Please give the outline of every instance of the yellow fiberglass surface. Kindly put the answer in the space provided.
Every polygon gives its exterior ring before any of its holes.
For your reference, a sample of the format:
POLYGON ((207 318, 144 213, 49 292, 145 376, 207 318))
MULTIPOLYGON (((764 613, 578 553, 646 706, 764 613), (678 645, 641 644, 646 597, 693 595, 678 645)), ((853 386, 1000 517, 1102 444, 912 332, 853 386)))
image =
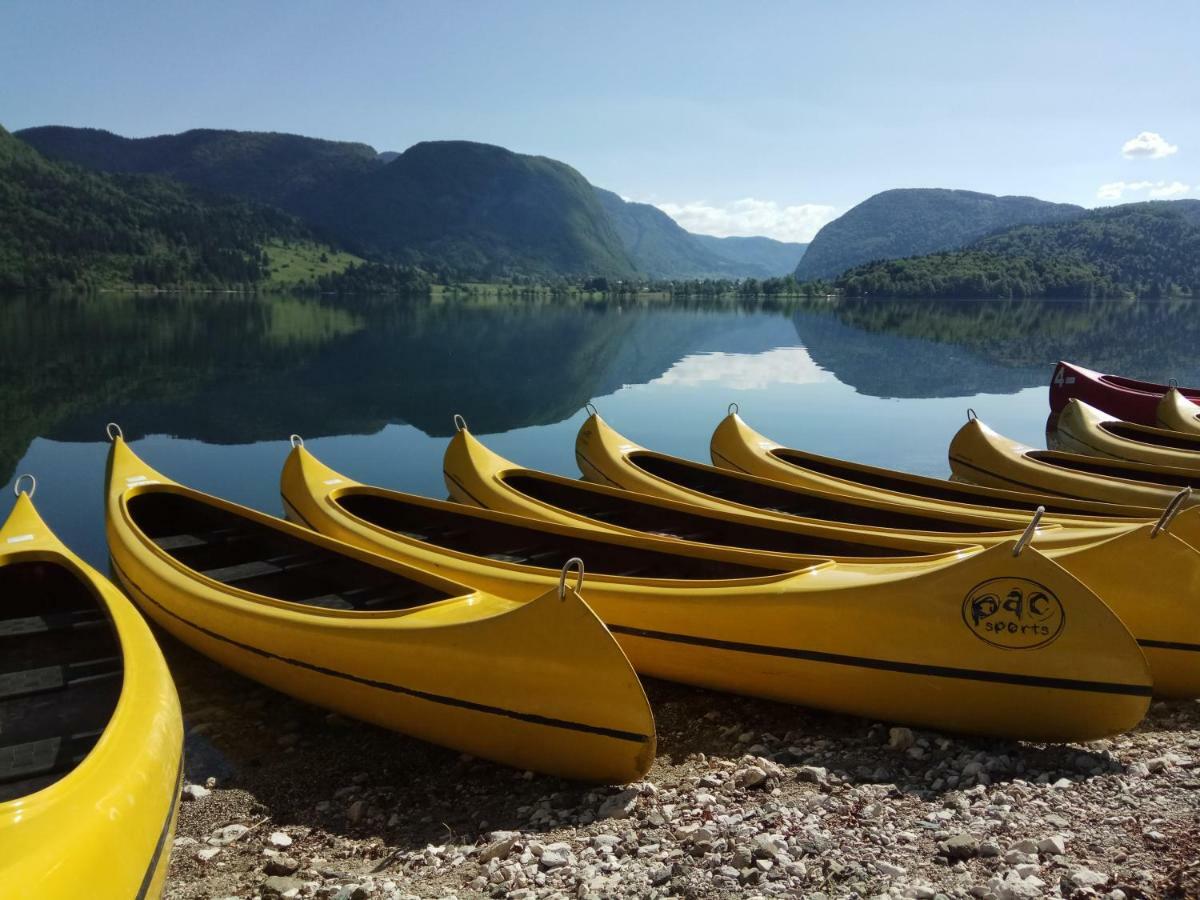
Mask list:
MULTIPOLYGON (((626 534, 650 533, 702 545, 732 545, 758 553, 764 564, 803 567, 823 552, 844 566, 895 567, 912 571, 921 563, 915 551, 932 552, 945 546, 929 540, 904 545, 887 529, 876 534, 861 528, 816 527, 801 521, 769 521, 744 514, 735 509, 720 511, 521 468, 495 453, 464 429, 458 432, 448 445, 443 465, 450 495, 459 501, 561 523, 626 534)), ((1151 665, 1157 695, 1165 697, 1200 697, 1200 554, 1192 546, 1160 528, 1157 521, 1129 524, 1118 530, 1097 531, 1094 541, 1044 549, 1044 553, 1094 591, 1116 612, 1138 640, 1151 665)))
POLYGON ((1060 450, 1150 465, 1184 468, 1200 475, 1200 434, 1192 434, 1122 421, 1073 397, 1060 413, 1055 432, 1060 450))
POLYGON ((949 449, 950 468, 956 478, 974 483, 1039 491, 1064 496, 1092 499, 1112 503, 1164 509, 1188 487, 1194 492, 1183 499, 1183 506, 1189 513, 1180 515, 1171 530, 1200 547, 1200 529, 1183 530, 1184 521, 1192 519, 1191 510, 1200 504, 1200 474, 1181 469, 1100 458, 1094 456, 1033 448, 1001 435, 978 419, 973 417, 953 437, 949 449))
POLYGON ((0 897, 45 900, 85 897, 119 900, 160 896, 165 880, 180 793, 183 729, 177 692, 157 643, 139 613, 113 585, 64 546, 40 518, 28 493, 21 492, 7 521, 0 530, 0 897))
POLYGON ((1200 435, 1200 406, 1190 400, 1175 388, 1170 388, 1157 406, 1156 415, 1158 424, 1164 428, 1193 435, 1200 435))
MULTIPOLYGON (((836 522, 844 528, 877 535, 888 528, 905 536, 957 545, 967 542, 989 546, 1018 537, 1034 510, 1030 510, 1024 522, 1010 517, 997 517, 984 510, 931 510, 900 502, 848 496, 712 466, 648 450, 625 437, 594 413, 582 424, 576 440, 576 460, 585 478, 630 490, 675 499, 716 510, 737 511, 775 520, 836 522)), ((1101 533, 1120 534, 1135 526, 1134 522, 1108 521, 1099 524, 1077 525, 1050 524, 1038 529, 1037 545, 1042 550, 1093 543, 1101 533)))
POLYGON ((1108 519, 1156 521, 1162 508, 1128 506, 955 482, 824 456, 782 445, 752 428, 736 411, 731 411, 719 424, 711 437, 710 452, 714 465, 788 483, 846 495, 901 503, 930 511, 967 510, 1018 523, 1026 522, 1031 511, 1040 505, 1046 508, 1045 522, 1074 526, 1109 525, 1108 519))
POLYGON ((1151 674, 1141 649, 1117 616, 1077 579, 1035 549, 1013 540, 987 550, 957 552, 938 562, 860 566, 827 561, 796 571, 774 571, 741 552, 646 536, 610 534, 362 485, 327 467, 303 447, 295 447, 285 462, 280 483, 289 515, 326 534, 478 588, 516 599, 539 595, 558 579, 557 564, 566 554, 589 558, 587 598, 643 674, 710 688, 948 730, 1041 740, 1074 740, 1130 728, 1144 714, 1151 691, 1151 674))
POLYGON ((624 783, 644 775, 656 751, 653 717, 641 684, 621 649, 578 593, 558 581, 522 598, 500 596, 387 560, 292 524, 178 485, 144 463, 117 435, 110 449, 106 531, 116 574, 146 614, 178 638, 223 665, 299 699, 438 744, 525 769, 589 781, 624 783))

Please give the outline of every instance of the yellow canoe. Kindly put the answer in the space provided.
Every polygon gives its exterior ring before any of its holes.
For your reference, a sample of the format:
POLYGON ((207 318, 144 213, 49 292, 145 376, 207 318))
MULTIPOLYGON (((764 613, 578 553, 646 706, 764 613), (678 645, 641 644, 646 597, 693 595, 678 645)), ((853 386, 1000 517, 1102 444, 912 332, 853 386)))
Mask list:
POLYGON ((1128 506, 955 482, 825 456, 784 446, 751 428, 733 407, 711 435, 710 453, 715 466, 843 495, 899 503, 933 512, 966 510, 1021 524, 1028 521, 1029 512, 1041 505, 1047 510, 1043 522, 1075 526, 1108 525, 1111 518, 1154 522, 1161 514, 1161 508, 1128 506))
POLYGON ((146 614, 185 643, 231 669, 299 699, 438 744, 525 769, 584 780, 624 783, 644 775, 654 758, 655 738, 652 714, 640 682, 619 646, 576 592, 559 589, 558 581, 521 598, 501 597, 375 556, 292 524, 176 484, 141 461, 117 433, 110 450, 107 498, 107 535, 115 573, 146 614))
POLYGON ((970 418, 952 439, 949 449, 949 463, 955 477, 973 483, 1046 492, 1063 496, 1093 499, 1111 503, 1166 508, 1188 487, 1193 492, 1179 501, 1184 510, 1170 525, 1171 533, 1200 548, 1200 491, 1200 475, 1186 470, 1099 458, 1092 456, 1032 448, 999 434, 977 418, 970 418))
MULTIPOLYGON (((463 428, 450 440, 443 463, 447 486, 455 500, 548 521, 631 535, 653 533, 703 545, 730 544, 757 552, 760 564, 801 567, 819 559, 822 552, 840 554, 830 557, 841 564, 889 565, 912 572, 921 558, 905 558, 897 554, 946 549, 946 545, 927 540, 900 548, 891 532, 857 528, 814 527, 801 521, 770 521, 744 514, 734 507, 719 511, 522 468, 496 454, 463 428)), ((1105 600, 1139 641, 1150 663, 1159 697, 1200 697, 1200 553, 1173 535, 1162 533, 1155 523, 1138 523, 1115 532, 1099 531, 1091 542, 1042 551, 1105 600)), ((975 552, 961 547, 956 554, 975 552)))
POLYGON ((793 573, 748 564, 744 553, 653 538, 608 534, 364 486, 325 466, 303 447, 296 447, 284 465, 280 486, 290 515, 324 533, 491 592, 517 599, 542 593, 557 580, 559 561, 571 554, 589 559, 588 598, 642 673, 686 683, 882 719, 960 731, 1039 740, 1075 740, 1130 728, 1144 713, 1152 684, 1145 658, 1125 626, 1099 598, 1040 552, 1015 541, 934 564, 856 566, 827 561, 793 573))
POLYGON ((1159 466, 1177 467, 1200 473, 1200 434, 1189 434, 1168 429, 1124 422, 1073 397, 1060 413, 1055 432, 1058 448, 1063 451, 1159 466))
POLYGON ((177 693, 160 649, 142 617, 111 583, 66 548, 42 521, 31 500, 32 486, 18 493, 17 504, 0 530, 0 896, 57 900, 83 897, 122 900, 160 896, 165 880, 180 794, 183 728, 177 693))
POLYGON ((1157 423, 1165 428, 1193 435, 1200 435, 1200 406, 1190 400, 1175 388, 1170 388, 1159 403, 1156 412, 1157 423))
MULTIPOLYGON (((952 545, 976 543, 986 546, 1016 538, 1025 527, 1012 518, 991 516, 987 510, 963 508, 933 510, 873 498, 851 497, 725 469, 651 451, 617 432, 597 414, 592 414, 581 427, 576 440, 576 461, 587 479, 633 491, 669 498, 722 511, 736 511, 777 521, 822 522, 876 535, 892 530, 895 534, 952 545)), ((1103 532, 1113 535, 1127 532, 1135 523, 1117 521, 1082 525, 1049 524, 1038 529, 1037 544, 1040 550, 1094 543, 1103 532)))

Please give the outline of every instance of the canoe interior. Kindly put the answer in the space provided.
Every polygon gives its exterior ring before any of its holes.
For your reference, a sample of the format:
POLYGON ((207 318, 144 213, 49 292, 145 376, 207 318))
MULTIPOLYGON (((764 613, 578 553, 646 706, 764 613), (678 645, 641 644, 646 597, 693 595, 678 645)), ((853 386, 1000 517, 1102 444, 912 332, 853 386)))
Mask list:
POLYGON ((1187 451, 1200 452, 1200 437, 1191 437, 1185 434, 1159 434, 1143 429, 1132 427, 1128 423, 1110 422, 1104 422, 1100 426, 1107 433, 1142 444, 1187 451))
POLYGON ((409 609, 453 596, 425 584, 325 548, 294 535, 187 495, 168 492, 146 492, 132 497, 128 505, 133 522, 156 545, 186 567, 218 582, 263 596, 314 607, 347 611, 373 612, 409 609))
POLYGON ((443 548, 491 560, 548 569, 556 573, 572 557, 583 558, 588 573, 641 578, 709 580, 763 577, 784 570, 751 566, 644 549, 613 542, 591 539, 497 521, 441 507, 428 507, 407 501, 400 497, 370 493, 350 493, 338 497, 336 501, 346 512, 396 534, 443 548))
POLYGON ((1045 505, 1047 513, 1078 514, 1077 508, 1059 506, 1040 497, 1028 500, 958 489, 950 482, 934 484, 909 480, 904 477, 874 470, 862 470, 845 465, 835 460, 815 459, 781 448, 771 451, 773 455, 785 462, 823 474, 882 489, 915 495, 925 498, 1022 511, 1032 514, 1038 505, 1045 505))
POLYGON ((626 497, 597 492, 584 485, 569 484, 532 475, 505 475, 504 482, 520 493, 560 509, 616 526, 689 541, 763 551, 821 556, 878 557, 898 558, 917 556, 918 552, 867 543, 857 543, 804 535, 783 529, 755 526, 711 516, 689 513, 646 502, 631 493, 626 497))
POLYGON ((1169 486, 1178 488, 1189 487, 1200 489, 1200 475, 1192 476, 1124 466, 1116 462, 1106 463, 1099 458, 1095 461, 1062 457, 1054 451, 1039 451, 1035 450, 1025 453, 1030 458, 1063 469, 1169 486))
POLYGON ((0 802, 22 797, 49 786, 71 772, 94 746, 115 711, 123 680, 123 664, 120 645, 107 610, 91 588, 71 570, 55 562, 18 562, 0 568, 0 802))
MULTIPOLYGON (((1166 393, 1167 387, 1163 385, 1138 380, 1115 375, 1103 375, 1100 380, 1115 386, 1157 395, 1161 396, 1166 393)), ((1200 390, 1189 388, 1179 388, 1180 394, 1191 399, 1200 399, 1200 390)))
POLYGON ((970 534, 993 530, 975 523, 946 520, 933 516, 919 516, 811 495, 801 491, 764 484, 727 473, 715 468, 696 466, 655 454, 633 453, 628 457, 632 463, 652 475, 715 498, 745 505, 766 511, 845 524, 956 534, 970 534))

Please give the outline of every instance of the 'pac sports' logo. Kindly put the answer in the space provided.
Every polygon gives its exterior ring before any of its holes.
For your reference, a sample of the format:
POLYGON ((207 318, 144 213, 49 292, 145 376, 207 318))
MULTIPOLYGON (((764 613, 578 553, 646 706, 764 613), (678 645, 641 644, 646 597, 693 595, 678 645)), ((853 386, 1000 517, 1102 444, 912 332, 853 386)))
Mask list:
POLYGON ((964 599, 962 610, 963 619, 969 629, 983 641, 1004 649, 1035 649, 1049 644, 1061 634, 1065 624, 1065 614, 1061 602, 1051 590, 1033 581, 1016 577, 1002 577, 988 580, 976 586, 964 599))

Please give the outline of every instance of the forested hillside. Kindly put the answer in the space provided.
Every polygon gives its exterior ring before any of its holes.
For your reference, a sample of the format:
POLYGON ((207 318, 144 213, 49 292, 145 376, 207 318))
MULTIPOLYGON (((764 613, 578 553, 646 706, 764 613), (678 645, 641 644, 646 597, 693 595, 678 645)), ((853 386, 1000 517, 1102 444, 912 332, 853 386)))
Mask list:
POLYGON ((298 220, 278 210, 227 197, 207 194, 168 179, 142 175, 107 175, 47 159, 0 127, 0 291, 141 285, 168 286, 225 286, 262 284, 271 276, 267 245, 293 241, 311 246, 311 233, 298 220))
POLYGON ((902 258, 958 248, 995 231, 1016 225, 1068 220, 1086 212, 1082 207, 1047 202, 1030 197, 997 196, 969 191, 936 189, 896 189, 882 192, 867 199, 821 229, 807 248, 796 269, 796 278, 803 280, 836 277, 854 266, 878 260, 902 258))
POLYGON ((897 260, 880 261, 851 269, 834 283, 846 296, 880 296, 947 298, 1102 297, 1126 295, 1153 297, 1177 294, 1200 296, 1200 201, 1158 201, 1095 210, 1067 223, 1020 226, 977 241, 967 249, 897 260))

